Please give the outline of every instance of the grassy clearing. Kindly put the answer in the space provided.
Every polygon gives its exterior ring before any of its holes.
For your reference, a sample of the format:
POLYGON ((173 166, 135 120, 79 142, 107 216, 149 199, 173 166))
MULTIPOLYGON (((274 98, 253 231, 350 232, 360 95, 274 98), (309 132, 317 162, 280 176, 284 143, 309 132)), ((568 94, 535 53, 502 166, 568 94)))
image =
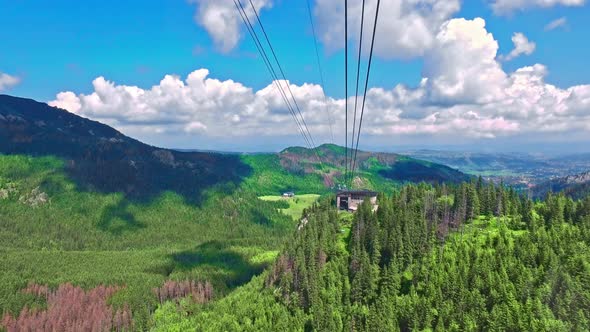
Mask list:
POLYGON ((298 195, 294 197, 290 198, 285 198, 281 196, 263 196, 259 197, 262 201, 277 202, 286 202, 290 207, 278 210, 281 212, 295 220, 298 220, 302 215, 304 210, 309 207, 313 204, 319 199, 320 195, 314 194, 306 194, 304 195, 298 195))
POLYGON ((464 225, 464 229, 450 236, 455 241, 467 240, 476 243, 481 247, 485 247, 490 238, 495 238, 499 237, 501 232, 507 233, 510 242, 513 242, 515 238, 526 235, 528 230, 522 229, 523 225, 518 225, 509 217, 492 217, 482 215, 464 225))
POLYGON ((352 225, 354 218, 354 214, 346 211, 338 211, 338 217, 340 224, 340 233, 338 237, 339 241, 338 241, 337 245, 341 252, 347 252, 348 244, 350 237, 352 225))
POLYGON ((471 222, 469 228, 473 231, 483 231, 492 234, 497 234, 503 227, 508 232, 512 234, 517 236, 525 234, 527 230, 521 229, 516 229, 519 228, 524 227, 524 225, 515 225, 513 219, 510 217, 498 217, 480 216, 471 222))

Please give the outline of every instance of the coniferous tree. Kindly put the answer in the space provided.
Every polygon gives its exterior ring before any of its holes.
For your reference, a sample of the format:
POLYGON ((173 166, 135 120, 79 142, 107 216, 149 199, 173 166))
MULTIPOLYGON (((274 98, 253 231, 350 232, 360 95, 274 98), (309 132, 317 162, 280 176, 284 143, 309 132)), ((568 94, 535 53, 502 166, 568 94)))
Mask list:
MULTIPOLYGON (((315 211, 323 217, 310 217, 307 229, 298 231, 294 242, 275 264, 277 275, 272 268, 268 279, 286 280, 267 283, 267 287, 289 288, 292 301, 300 304, 309 317, 303 327, 316 330, 400 331, 411 330, 587 330, 590 306, 590 199, 575 202, 562 195, 549 194, 546 200, 535 202, 502 185, 489 184, 479 181, 450 187, 443 186, 407 185, 389 197, 379 196, 379 210, 374 213, 369 203, 362 204, 354 217, 348 239, 339 234, 339 226, 331 221, 339 216, 315 211), (482 219, 475 224, 464 223, 476 215, 479 201, 479 214, 510 218, 482 219), (344 240, 348 247, 334 245, 344 240), (446 221, 448 229, 441 233, 446 221)), ((290 308, 294 313, 301 309, 290 308)))
POLYGON ((480 212, 480 204, 479 199, 476 188, 473 183, 467 185, 467 218, 471 220, 479 216, 480 212))

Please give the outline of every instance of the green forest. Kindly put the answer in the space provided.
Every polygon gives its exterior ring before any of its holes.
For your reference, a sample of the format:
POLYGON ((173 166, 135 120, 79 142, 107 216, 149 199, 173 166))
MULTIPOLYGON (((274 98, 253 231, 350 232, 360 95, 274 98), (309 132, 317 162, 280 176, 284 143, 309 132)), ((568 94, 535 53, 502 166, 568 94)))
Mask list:
POLYGON ((0 332, 590 332, 590 65, 590 47, 581 42, 590 30, 590 0, 262 0, 84 1, 0 0, 0 223, 0 332))
POLYGON ((367 201, 353 218, 336 212, 330 199, 325 199, 305 212, 305 225, 295 232, 272 266, 259 277, 218 302, 196 309, 186 304, 163 304, 155 313, 155 330, 258 331, 279 330, 302 331, 588 331, 590 327, 590 198, 575 201, 562 195, 548 195, 545 200, 534 202, 511 189, 484 183, 480 180, 456 186, 407 185, 391 196, 380 195, 378 212, 374 213, 367 201))
MULTIPOLYGON (((277 197, 282 187, 266 187, 264 177, 271 183, 289 183, 290 173, 263 163, 278 164, 277 158, 254 158, 250 162, 255 172, 240 185, 222 183, 204 191, 198 205, 173 192, 165 192, 149 200, 137 200, 120 193, 104 193, 83 190, 66 175, 64 161, 55 157, 0 156, 0 231, 3 237, 0 247, 0 299, 1 325, 9 331, 44 329, 66 330, 239 331, 589 331, 590 327, 590 198, 575 200, 562 194, 548 194, 543 200, 532 200, 511 188, 485 182, 481 178, 457 184, 397 184, 378 197, 376 213, 368 200, 356 214, 336 210, 333 195, 324 187, 322 196, 301 194, 287 200, 277 197), (258 191, 272 196, 259 196, 258 191)), ((301 188, 320 183, 314 173, 292 182, 301 188)))

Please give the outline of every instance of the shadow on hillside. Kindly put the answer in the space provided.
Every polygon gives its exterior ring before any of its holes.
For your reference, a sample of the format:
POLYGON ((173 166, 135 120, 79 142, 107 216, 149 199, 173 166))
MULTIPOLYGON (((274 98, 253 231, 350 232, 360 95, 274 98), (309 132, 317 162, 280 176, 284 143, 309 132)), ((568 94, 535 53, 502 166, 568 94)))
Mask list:
POLYGON ((251 219, 256 223, 265 226, 273 226, 273 222, 272 219, 270 219, 268 215, 266 215, 259 210, 252 209, 253 218, 251 219))
POLYGON ((458 171, 442 165, 426 165, 420 162, 414 161, 399 161, 388 169, 380 170, 378 172, 382 177, 401 182, 425 182, 433 184, 442 183, 457 183, 463 181, 468 181, 469 177, 458 171))
POLYGON ((215 187, 229 194, 252 172, 251 167, 243 162, 239 156, 207 153, 184 153, 168 150, 162 150, 154 149, 140 152, 134 151, 130 156, 120 152, 106 151, 98 146, 71 153, 47 149, 47 153, 39 153, 37 149, 0 149, 0 153, 17 154, 25 154, 33 156, 54 156, 64 161, 64 171, 70 180, 75 183, 79 191, 97 192, 105 194, 116 193, 123 193, 128 200, 135 203, 148 203, 165 192, 172 192, 178 194, 188 203, 199 206, 205 198, 205 190, 215 187), (158 153, 164 154, 174 161, 163 161, 158 157, 158 153))
POLYGON ((115 235, 120 235, 125 232, 140 229, 145 227, 143 224, 136 220, 135 216, 128 211, 129 204, 129 200, 120 200, 120 201, 103 209, 99 221, 98 228, 104 231, 107 231, 115 235))
POLYGON ((181 152, 153 147, 126 136, 108 126, 32 100, 8 96, 0 95, 0 153, 11 154, 26 154, 34 156, 55 156, 65 160, 65 171, 76 183, 80 190, 108 193, 122 192, 128 198, 135 201, 149 201, 166 191, 174 192, 182 196, 188 202, 200 205, 205 190, 218 185, 225 185, 226 190, 231 190, 252 172, 250 167, 244 164, 239 156, 208 153, 181 152))
POLYGON ((190 270, 199 269, 205 273, 203 277, 212 282, 217 284, 222 283, 229 289, 237 287, 250 281, 252 277, 261 273, 265 269, 265 264, 252 264, 241 254, 234 249, 232 249, 228 243, 217 241, 209 241, 198 246, 193 250, 186 251, 171 255, 173 261, 176 269, 187 271, 190 270))
POLYGON ((173 192, 181 196, 190 204, 200 205, 203 201, 205 190, 215 187, 230 193, 251 173, 251 168, 242 162, 239 156, 219 155, 204 153, 182 153, 165 150, 153 150, 152 152, 146 151, 147 155, 138 154, 138 157, 104 158, 99 154, 98 158, 78 159, 71 159, 66 163, 65 171, 76 183, 81 190, 94 191, 105 193, 121 192, 131 201, 144 203, 150 201, 159 196, 164 192, 173 192), (162 161, 156 154, 160 152, 168 157, 173 161, 162 161))

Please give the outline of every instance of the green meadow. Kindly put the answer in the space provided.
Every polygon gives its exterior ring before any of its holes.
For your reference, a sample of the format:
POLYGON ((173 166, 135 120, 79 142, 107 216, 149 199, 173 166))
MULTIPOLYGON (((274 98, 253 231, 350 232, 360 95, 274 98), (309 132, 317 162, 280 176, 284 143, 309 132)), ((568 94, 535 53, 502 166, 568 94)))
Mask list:
POLYGON ((297 195, 294 197, 287 198, 280 196, 263 196, 259 197, 261 200, 271 202, 284 202, 288 204, 288 208, 281 208, 278 210, 282 213, 291 217, 295 220, 298 220, 302 215, 304 210, 309 207, 313 204, 319 199, 320 195, 314 194, 305 194, 303 195, 297 195))

